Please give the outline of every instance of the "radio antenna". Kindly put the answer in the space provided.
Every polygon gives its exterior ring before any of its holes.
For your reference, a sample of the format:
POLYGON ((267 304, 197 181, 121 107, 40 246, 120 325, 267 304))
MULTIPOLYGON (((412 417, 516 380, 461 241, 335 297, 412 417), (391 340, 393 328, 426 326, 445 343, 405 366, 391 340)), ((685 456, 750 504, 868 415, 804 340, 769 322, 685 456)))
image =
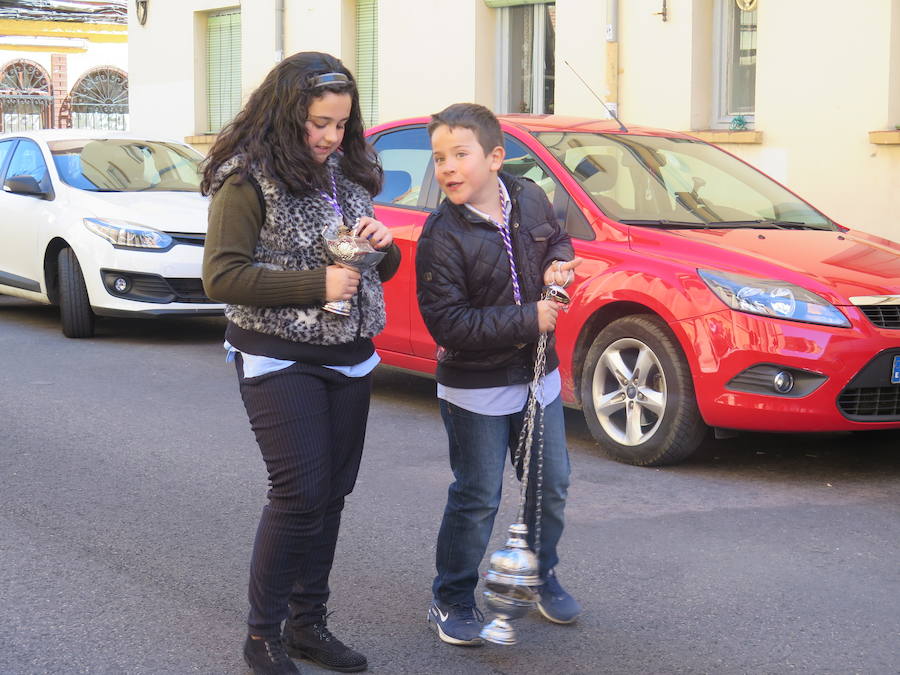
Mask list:
POLYGON ((565 63, 585 86, 590 92, 601 104, 608 114, 610 118, 614 119, 618 124, 621 131, 628 132, 628 130, 602 99, 590 86, 571 65, 567 60, 564 60, 565 63))

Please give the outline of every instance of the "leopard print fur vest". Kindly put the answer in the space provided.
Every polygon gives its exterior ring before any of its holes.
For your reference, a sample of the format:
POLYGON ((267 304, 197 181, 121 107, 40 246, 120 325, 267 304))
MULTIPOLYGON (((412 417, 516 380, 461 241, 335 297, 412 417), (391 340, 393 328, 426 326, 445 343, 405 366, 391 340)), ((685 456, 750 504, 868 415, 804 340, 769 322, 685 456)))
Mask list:
MULTIPOLYGON (((382 288, 376 267, 362 270, 359 290, 352 300, 351 316, 342 316, 323 310, 320 305, 262 307, 242 305, 226 305, 225 315, 233 323, 243 329, 276 336, 290 341, 320 345, 333 345, 347 343, 359 338, 372 338, 384 328, 386 318, 382 288)), ((298 197, 281 189, 253 166, 250 173, 261 188, 266 215, 253 256, 254 264, 277 270, 308 270, 331 264, 323 244, 321 230, 334 216, 334 209, 322 194, 312 193, 298 197)), ((352 223, 362 216, 373 216, 372 200, 365 189, 342 174, 336 152, 326 161, 335 178, 339 205, 352 223)), ((222 164, 210 191, 214 193, 243 160, 237 156, 222 164)))

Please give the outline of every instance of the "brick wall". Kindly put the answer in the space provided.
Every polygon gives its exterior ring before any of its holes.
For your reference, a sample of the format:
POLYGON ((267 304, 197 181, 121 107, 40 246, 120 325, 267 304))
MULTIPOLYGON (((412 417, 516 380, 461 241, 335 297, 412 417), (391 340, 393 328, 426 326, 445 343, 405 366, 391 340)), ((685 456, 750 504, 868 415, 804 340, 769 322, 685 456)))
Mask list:
POLYGON ((67 111, 63 111, 63 105, 68 95, 67 58, 66 54, 51 54, 51 89, 53 98, 52 115, 52 128, 66 128, 71 126, 71 120, 67 111))

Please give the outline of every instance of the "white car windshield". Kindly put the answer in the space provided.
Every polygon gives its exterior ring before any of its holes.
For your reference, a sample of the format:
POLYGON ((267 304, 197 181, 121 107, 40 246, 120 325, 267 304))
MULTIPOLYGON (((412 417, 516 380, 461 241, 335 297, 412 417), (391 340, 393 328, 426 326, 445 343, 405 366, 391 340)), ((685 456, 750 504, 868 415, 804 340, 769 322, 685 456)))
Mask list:
POLYGON ((837 229, 830 220, 762 173, 709 144, 688 139, 630 134, 610 134, 575 132, 543 132, 536 134, 540 140, 567 169, 604 213, 623 223, 655 227, 688 228, 692 227, 715 228, 759 227, 764 228, 837 229))
POLYGON ((70 186, 87 191, 118 192, 157 191, 175 191, 198 192, 201 179, 199 164, 204 158, 190 147, 171 143, 133 139, 117 139, 88 139, 53 141, 48 143, 56 167, 62 181, 70 186))

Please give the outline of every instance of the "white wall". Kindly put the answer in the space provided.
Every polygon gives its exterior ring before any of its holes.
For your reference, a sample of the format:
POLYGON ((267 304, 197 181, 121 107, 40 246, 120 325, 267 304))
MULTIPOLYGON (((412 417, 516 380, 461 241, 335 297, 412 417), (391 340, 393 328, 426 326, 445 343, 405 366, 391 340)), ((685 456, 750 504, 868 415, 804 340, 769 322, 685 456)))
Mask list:
POLYGON ((343 45, 342 23, 345 15, 355 11, 355 3, 348 3, 337 0, 285 0, 285 55, 303 51, 317 51, 329 53, 345 61, 345 52, 349 51, 352 59, 353 45, 343 45))
POLYGON ((619 95, 620 118, 627 123, 675 129, 690 129, 692 114, 691 84, 693 73, 693 59, 692 38, 694 19, 690 0, 669 0, 667 22, 653 13, 660 10, 662 3, 620 0, 619 95))
POLYGON ((606 2, 585 3, 581 0, 557 0, 557 21, 555 75, 555 111, 561 114, 602 118, 606 116, 603 106, 592 93, 591 89, 605 102, 610 101, 608 84, 605 77, 606 59, 606 2), (584 79, 587 84, 582 83, 578 76, 584 79))
POLYGON ((452 103, 465 101, 493 105, 493 65, 494 13, 486 8, 482 0, 381 0, 379 8, 379 119, 383 121, 395 118, 429 114, 438 111, 452 103))

